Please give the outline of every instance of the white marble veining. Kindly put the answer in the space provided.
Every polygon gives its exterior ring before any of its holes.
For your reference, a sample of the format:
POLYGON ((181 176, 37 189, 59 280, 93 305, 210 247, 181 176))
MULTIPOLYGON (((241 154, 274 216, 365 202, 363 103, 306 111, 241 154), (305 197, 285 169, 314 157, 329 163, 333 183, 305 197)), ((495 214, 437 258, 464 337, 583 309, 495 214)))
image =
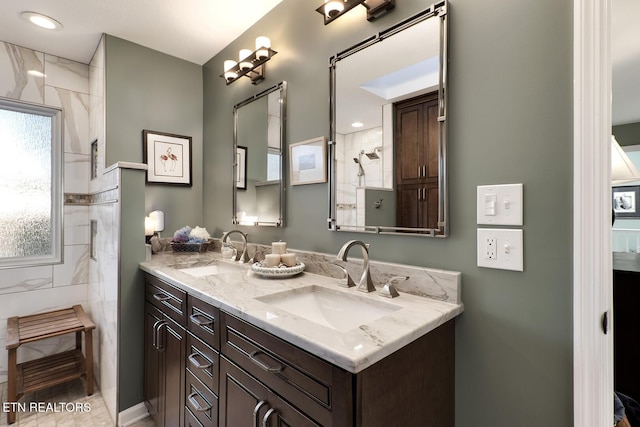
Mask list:
POLYGON ((44 60, 45 62, 45 70, 47 85, 65 89, 76 92, 87 94, 89 93, 89 70, 86 64, 85 64, 48 54, 45 54, 44 60))
POLYGON ((42 104, 44 101, 44 54, 30 49, 4 42, 0 42, 0 86, 0 95, 7 98, 42 104), (34 71, 40 73, 39 75, 28 74, 29 71, 34 71))
POLYGON ((64 157, 65 161, 64 180, 64 193, 74 193, 85 194, 88 192, 90 171, 90 159, 88 155, 73 154, 65 153, 64 157))
POLYGON ((64 111, 64 152, 68 153, 88 155, 90 151, 89 136, 89 95, 84 93, 71 91, 63 88, 52 87, 47 84, 45 87, 45 101, 46 105, 52 106, 60 108, 64 111))
POLYGON ((53 277, 53 270, 52 266, 40 266, 38 267, 24 268, 6 269, 0 270, 0 294, 19 292, 23 292, 52 287, 53 277))
MULTIPOLYGON (((380 297, 377 293, 363 294, 353 288, 347 289, 339 287, 335 278, 306 272, 290 279, 265 279, 252 272, 248 265, 238 271, 197 278, 167 266, 187 260, 198 260, 224 262, 217 253, 209 252, 205 254, 184 254, 162 253, 153 256, 152 261, 139 264, 142 270, 155 275, 218 307, 306 350, 313 354, 350 372, 357 373, 460 314, 464 310, 461 303, 454 304, 405 293, 392 300, 380 297), (391 303, 402 308, 383 317, 348 331, 342 332, 308 321, 254 298, 310 285, 324 287, 347 294, 357 293, 359 297, 391 303)), ((376 274, 391 274, 404 266, 385 264, 386 268, 376 274)), ((442 271, 442 275, 449 273, 442 271)))

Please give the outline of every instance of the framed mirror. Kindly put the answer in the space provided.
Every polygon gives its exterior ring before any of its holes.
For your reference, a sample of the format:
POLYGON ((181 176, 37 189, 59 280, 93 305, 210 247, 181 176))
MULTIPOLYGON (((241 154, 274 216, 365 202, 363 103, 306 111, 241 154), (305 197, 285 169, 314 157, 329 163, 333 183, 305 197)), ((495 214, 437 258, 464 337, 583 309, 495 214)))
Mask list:
POLYGON ((377 34, 331 57, 330 61, 331 119, 329 217, 329 230, 346 231, 443 237, 448 236, 446 147, 447 43, 447 1, 441 1, 428 9, 377 34))
POLYGON ((286 82, 282 82, 235 105, 233 110, 234 124, 233 175, 233 212, 232 221, 234 225, 267 226, 284 227, 284 185, 283 152, 285 137, 286 103, 286 82))

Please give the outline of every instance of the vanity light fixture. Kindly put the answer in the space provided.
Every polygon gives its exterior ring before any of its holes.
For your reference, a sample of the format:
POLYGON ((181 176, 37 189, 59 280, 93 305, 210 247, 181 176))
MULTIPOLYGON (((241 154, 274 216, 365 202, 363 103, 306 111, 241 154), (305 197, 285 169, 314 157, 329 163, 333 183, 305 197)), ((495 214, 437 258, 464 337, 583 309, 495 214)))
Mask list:
POLYGON ((367 21, 373 21, 395 7, 395 0, 325 0, 325 2, 315 10, 324 16, 324 24, 326 25, 346 13, 350 10, 359 5, 364 6, 367 10, 367 21))
POLYGON ((271 43, 269 38, 262 36, 256 38, 255 46, 255 50, 243 49, 239 50, 238 62, 231 60, 224 60, 224 73, 220 76, 225 79, 227 86, 243 76, 249 77, 254 85, 259 83, 264 79, 265 63, 271 59, 277 52, 271 49, 271 43))
POLYGON ((52 18, 42 14, 35 12, 26 11, 21 13, 22 18, 31 23, 41 28, 52 30, 62 30, 63 27, 61 23, 52 18))

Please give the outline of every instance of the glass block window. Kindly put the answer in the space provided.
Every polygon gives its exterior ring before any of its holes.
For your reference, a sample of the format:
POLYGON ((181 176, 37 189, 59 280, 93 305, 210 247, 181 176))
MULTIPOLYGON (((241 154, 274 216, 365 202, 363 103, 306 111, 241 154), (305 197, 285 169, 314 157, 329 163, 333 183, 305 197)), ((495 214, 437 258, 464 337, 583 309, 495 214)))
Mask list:
POLYGON ((0 268, 59 263, 62 259, 62 164, 61 129, 61 111, 56 109, 0 99, 0 175, 0 250, 0 268))

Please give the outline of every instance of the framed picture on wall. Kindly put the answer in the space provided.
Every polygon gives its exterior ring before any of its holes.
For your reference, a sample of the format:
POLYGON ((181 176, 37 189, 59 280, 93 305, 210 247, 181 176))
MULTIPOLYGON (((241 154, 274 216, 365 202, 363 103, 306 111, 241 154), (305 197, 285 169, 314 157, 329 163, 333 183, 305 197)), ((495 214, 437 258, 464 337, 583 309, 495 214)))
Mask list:
POLYGON ((143 130, 143 162, 148 165, 146 183, 168 184, 171 185, 192 186, 192 168, 191 163, 192 157, 191 150, 192 138, 188 136, 184 136, 147 130, 143 130))
POLYGON ((247 186, 247 173, 246 175, 247 167, 247 147, 243 146, 237 146, 236 153, 235 164, 236 162, 236 189, 246 190, 247 186))
POLYGON ((326 142, 325 137, 320 137, 292 144, 289 145, 290 158, 290 179, 292 185, 298 185, 318 183, 323 183, 327 181, 326 160, 326 142))
POLYGON ((621 218, 640 218, 640 186, 617 186, 619 187, 612 187, 613 207, 616 217, 621 218))

